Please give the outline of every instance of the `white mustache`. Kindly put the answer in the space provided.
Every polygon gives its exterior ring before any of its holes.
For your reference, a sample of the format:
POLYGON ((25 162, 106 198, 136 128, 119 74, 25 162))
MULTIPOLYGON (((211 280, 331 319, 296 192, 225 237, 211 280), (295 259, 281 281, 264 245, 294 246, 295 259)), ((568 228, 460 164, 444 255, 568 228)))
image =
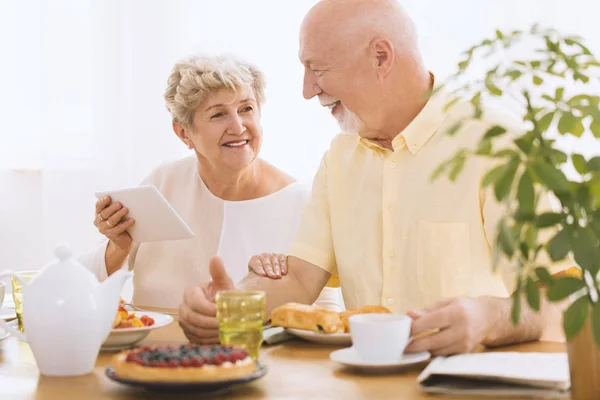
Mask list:
POLYGON ((340 100, 338 100, 332 97, 326 96, 320 96, 319 99, 319 101, 322 106, 327 106, 332 104, 340 100))

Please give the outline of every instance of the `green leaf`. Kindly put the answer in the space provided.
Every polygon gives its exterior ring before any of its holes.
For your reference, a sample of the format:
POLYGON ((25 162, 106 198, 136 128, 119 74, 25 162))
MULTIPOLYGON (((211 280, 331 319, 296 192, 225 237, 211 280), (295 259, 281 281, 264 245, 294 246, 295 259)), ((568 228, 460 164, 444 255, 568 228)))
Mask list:
POLYGON ((568 309, 565 311, 563 321, 563 326, 567 340, 572 340, 583 327, 587 318, 589 301, 586 296, 582 296, 570 305, 568 309))
POLYGON ((484 139, 487 139, 502 135, 503 134, 507 132, 507 131, 504 127, 496 125, 488 130, 484 136, 484 139))
POLYGON ((559 150, 552 148, 550 148, 548 152, 554 159, 556 163, 561 164, 565 163, 568 159, 568 155, 563 152, 559 150))
POLYGON ((530 63, 531 67, 535 69, 540 67, 541 66, 541 62, 539 61, 531 61, 530 63))
POLYGON ((587 163, 587 167, 589 171, 600 171, 600 156, 598 156, 591 158, 587 163))
POLYGON ((492 149, 492 140, 490 139, 484 139, 479 142, 476 152, 477 155, 483 155, 487 156, 491 155, 492 149))
POLYGON ((592 307, 592 321, 591 319, 592 326, 592 330, 595 341, 597 346, 600 348, 600 302, 596 302, 592 307))
POLYGON ((498 201, 502 201, 510 193, 515 177, 515 175, 519 165, 519 160, 514 161, 514 160, 509 163, 507 168, 503 176, 495 183, 494 188, 495 196, 498 201))
POLYGON ((594 137, 599 138, 600 138, 600 118, 594 118, 590 124, 590 130, 594 136, 594 137))
POLYGON ((572 154, 571 157, 573 165, 579 174, 583 175, 587 173, 587 167, 585 158, 582 155, 578 154, 572 154))
POLYGON ((533 83, 538 86, 543 84, 544 80, 540 77, 536 75, 533 78, 533 83))
POLYGON ((560 119, 558 125, 558 129, 560 133, 564 135, 565 134, 570 133, 576 128, 577 124, 577 118, 570 113, 563 113, 563 114, 560 119))
POLYGON ((547 187, 552 190, 556 192, 567 192, 569 189, 568 181, 564 173, 552 165, 547 163, 541 162, 534 162, 531 166, 531 168, 539 180, 547 187))
POLYGON ((502 90, 497 87, 491 79, 486 79, 485 84, 485 85, 487 89, 492 95, 496 96, 500 96, 503 94, 502 90))
POLYGON ((511 319, 514 325, 516 325, 519 323, 521 310, 521 296, 522 284, 521 279, 519 279, 514 293, 512 294, 513 301, 511 313, 511 319))
POLYGON ((548 287, 547 292, 547 296, 549 301, 556 302, 561 301, 585 287, 585 282, 577 278, 571 277, 563 277, 565 278, 555 279, 551 286, 548 287))
POLYGON ((537 267, 535 270, 536 275, 539 280, 540 281, 548 286, 550 286, 554 281, 551 275, 547 269, 542 267, 537 267))
POLYGON ((533 213, 534 209, 534 190, 533 181, 528 171, 526 169, 522 175, 519 182, 517 195, 519 203, 519 208, 524 214, 533 213))
POLYGON ((581 228, 577 228, 571 238, 571 245, 575 260, 579 266, 591 272, 594 277, 598 271, 598 263, 599 259, 598 248, 597 246, 587 232, 581 228))
POLYGON ((459 102, 462 99, 459 97, 455 97, 444 106, 444 112, 446 112, 459 102))
POLYGON ((544 228, 556 225, 564 220, 564 214, 548 212, 542 214, 537 217, 536 226, 539 228, 544 228))
POLYGON ((503 40, 504 39, 504 35, 503 34, 500 30, 496 30, 496 36, 499 40, 503 40))
POLYGON ((596 237, 600 239, 600 209, 597 209, 592 215, 592 221, 590 222, 590 226, 596 237))
POLYGON ((547 244, 547 249, 550 256, 553 261, 558 261, 564 259, 567 255, 571 249, 570 243, 571 231, 568 227, 565 227, 557 233, 547 244))
POLYGON ((527 300, 532 309, 536 311, 540 311, 540 295, 539 290, 537 286, 531 277, 527 277, 526 290, 527 300))
POLYGON ((540 133, 547 131, 551 124, 554 118, 555 114, 555 112, 550 112, 546 114, 539 120, 537 127, 538 126, 540 133))
POLYGON ((523 74, 521 71, 517 70, 511 70, 505 74, 505 76, 510 77, 512 81, 515 81, 520 78, 523 74))
POLYGON ((585 131, 585 128, 583 124, 583 120, 581 118, 577 118, 575 127, 572 129, 571 133, 578 138, 582 136, 582 135, 585 131))
POLYGON ((564 88, 562 87, 560 87, 556 89, 555 94, 555 100, 558 101, 562 100, 564 93, 564 88))
POLYGON ((455 182, 455 181, 458 176, 462 171, 464 168, 466 160, 466 158, 463 154, 463 156, 457 157, 450 171, 449 175, 449 179, 453 182, 455 182))
POLYGON ((530 225, 527 229, 525 233, 525 241, 528 247, 532 249, 535 248, 537 242, 538 230, 534 225, 530 225))
POLYGON ((501 220, 499 224, 498 243, 503 252, 507 255, 510 260, 514 254, 515 248, 514 238, 512 233, 506 224, 504 220, 501 220))
POLYGON ((462 126, 463 124, 463 120, 459 121, 454 124, 448 129, 447 134, 452 136, 458 132, 462 126))
POLYGON ((494 168, 488 172, 486 174, 482 180, 482 182, 481 186, 484 188, 492 184, 494 184, 503 176, 506 171, 508 164, 504 164, 494 168))
POLYGON ((526 154, 529 154, 531 150, 533 142, 530 138, 522 137, 521 138, 514 140, 514 142, 521 151, 526 154))

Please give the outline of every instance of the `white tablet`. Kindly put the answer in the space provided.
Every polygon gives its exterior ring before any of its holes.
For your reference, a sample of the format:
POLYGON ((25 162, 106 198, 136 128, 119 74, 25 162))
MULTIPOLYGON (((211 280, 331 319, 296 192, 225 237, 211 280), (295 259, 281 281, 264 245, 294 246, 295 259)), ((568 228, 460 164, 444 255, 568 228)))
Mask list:
POLYGON ((98 192, 94 193, 98 199, 106 196, 110 196, 113 203, 118 201, 129 209, 128 216, 136 220, 135 224, 127 231, 136 243, 159 241, 187 239, 196 236, 193 232, 160 192, 154 185, 144 185, 131 188, 98 192))

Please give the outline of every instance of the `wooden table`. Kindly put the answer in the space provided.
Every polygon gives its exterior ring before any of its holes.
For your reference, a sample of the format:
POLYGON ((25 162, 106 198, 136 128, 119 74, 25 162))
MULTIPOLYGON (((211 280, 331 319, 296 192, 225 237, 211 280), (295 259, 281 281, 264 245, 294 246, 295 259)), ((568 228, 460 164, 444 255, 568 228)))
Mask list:
MULTIPOLYGON (((420 390, 416 382, 417 375, 423 368, 424 364, 387 375, 371 375, 347 369, 330 360, 329 353, 339 347, 327 346, 296 340, 262 348, 260 359, 268 368, 268 373, 261 379, 219 395, 204 396, 197 394, 182 396, 182 398, 241 399, 392 399, 442 399, 443 397, 427 395, 420 390)), ((0 342, 0 400, 49 400, 152 399, 164 399, 165 395, 129 387, 113 382, 104 375, 105 369, 110 363, 113 352, 100 352, 94 372, 83 377, 65 378, 55 378, 40 376, 29 346, 11 337, 0 342)), ((161 344, 177 344, 187 342, 177 322, 153 331, 142 343, 161 344)), ((549 342, 538 342, 504 348, 505 351, 515 351, 558 352, 565 351, 565 343, 549 342)), ((467 397, 471 400, 476 397, 467 397)))

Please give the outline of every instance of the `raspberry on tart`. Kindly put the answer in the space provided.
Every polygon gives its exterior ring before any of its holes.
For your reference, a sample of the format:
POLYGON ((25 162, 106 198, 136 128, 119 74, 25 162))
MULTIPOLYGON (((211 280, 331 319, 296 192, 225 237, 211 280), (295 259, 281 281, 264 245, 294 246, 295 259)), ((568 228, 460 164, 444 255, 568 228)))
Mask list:
POLYGON ((257 371, 256 364, 244 349, 218 345, 206 346, 190 344, 189 345, 171 346, 160 345, 152 346, 144 346, 121 352, 113 357, 115 375, 121 378, 141 381, 164 382, 203 382, 228 380, 247 377, 257 371))

